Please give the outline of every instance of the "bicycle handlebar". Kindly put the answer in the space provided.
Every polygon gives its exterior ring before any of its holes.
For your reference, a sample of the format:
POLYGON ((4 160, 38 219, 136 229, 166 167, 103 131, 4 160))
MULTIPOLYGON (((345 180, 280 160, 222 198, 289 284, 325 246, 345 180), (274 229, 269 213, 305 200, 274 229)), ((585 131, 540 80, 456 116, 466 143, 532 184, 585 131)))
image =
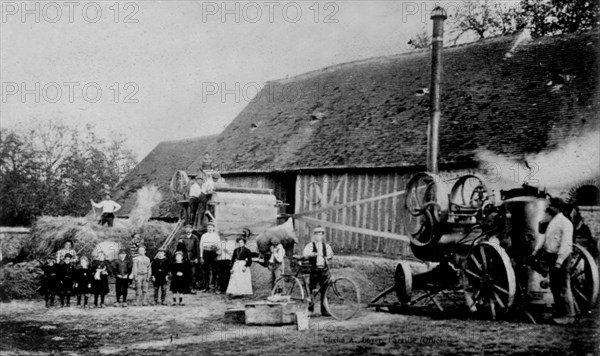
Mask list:
POLYGON ((307 257, 299 255, 294 255, 291 257, 295 260, 300 261, 304 261, 309 259, 309 257, 307 257))

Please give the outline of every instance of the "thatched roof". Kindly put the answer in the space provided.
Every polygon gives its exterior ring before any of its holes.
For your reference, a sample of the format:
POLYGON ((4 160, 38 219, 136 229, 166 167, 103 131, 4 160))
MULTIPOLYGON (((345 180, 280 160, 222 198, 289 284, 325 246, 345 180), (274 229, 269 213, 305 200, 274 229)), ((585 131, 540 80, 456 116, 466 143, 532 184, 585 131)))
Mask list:
MULTIPOLYGON (((343 64, 268 84, 254 101, 243 110, 210 147, 214 162, 224 171, 239 172, 358 167, 391 167, 424 165, 426 158, 426 133, 429 113, 429 94, 422 89, 429 90, 431 51, 413 53, 343 64)), ((473 162, 475 149, 486 148, 500 154, 519 156, 554 147, 567 138, 598 127, 599 92, 598 87, 598 67, 599 31, 576 35, 564 35, 524 41, 506 58, 518 37, 505 36, 445 49, 443 55, 442 112, 440 146, 440 164, 473 162)))
POLYGON ((145 185, 153 184, 157 186, 163 195, 163 199, 155 216, 160 217, 173 217, 179 214, 177 205, 171 197, 169 186, 170 181, 174 173, 178 170, 186 170, 205 150, 210 143, 214 142, 216 135, 190 139, 162 142, 153 149, 113 190, 113 199, 122 205, 122 210, 117 213, 121 215, 129 215, 136 202, 136 192, 145 185))

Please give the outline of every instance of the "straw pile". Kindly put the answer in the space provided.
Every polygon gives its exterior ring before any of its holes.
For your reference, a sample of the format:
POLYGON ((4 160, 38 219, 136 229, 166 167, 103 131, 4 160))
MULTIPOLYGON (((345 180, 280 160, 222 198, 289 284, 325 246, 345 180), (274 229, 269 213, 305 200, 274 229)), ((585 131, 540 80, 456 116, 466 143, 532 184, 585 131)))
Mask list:
POLYGON ((118 243, 128 248, 131 243, 131 237, 133 233, 139 233, 142 238, 147 249, 147 255, 152 256, 164 241, 175 225, 168 223, 156 221, 149 221, 140 226, 129 220, 115 219, 113 228, 99 225, 94 217, 58 217, 42 216, 37 220, 32 228, 32 238, 25 247, 30 259, 43 259, 49 256, 53 256, 62 246, 66 240, 72 240, 74 247, 79 256, 85 255, 91 258, 94 247, 103 241, 110 241, 118 243))
POLYGON ((27 298, 32 298, 36 296, 40 286, 43 274, 41 268, 41 264, 37 261, 32 261, 28 262, 20 263, 17 264, 9 263, 0 267, 0 301, 7 302, 12 299, 27 298))

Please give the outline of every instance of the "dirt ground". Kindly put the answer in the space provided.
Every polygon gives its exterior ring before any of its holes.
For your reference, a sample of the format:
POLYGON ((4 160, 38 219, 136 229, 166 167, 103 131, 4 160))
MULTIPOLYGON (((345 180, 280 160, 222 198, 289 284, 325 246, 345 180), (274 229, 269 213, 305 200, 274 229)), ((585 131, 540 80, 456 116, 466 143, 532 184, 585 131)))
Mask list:
POLYGON ((42 301, 16 301, 0 304, 0 355, 64 354, 83 355, 97 354, 142 355, 238 354, 287 355, 324 354, 332 355, 377 354, 408 354, 423 355, 470 354, 483 355, 502 354, 600 355, 600 313, 597 308, 593 314, 570 326, 538 325, 522 323, 470 319, 455 313, 438 314, 432 313, 391 314, 364 308, 357 317, 345 322, 319 316, 310 318, 310 330, 299 332, 292 326, 263 327, 225 322, 223 315, 227 308, 244 305, 249 299, 229 299, 221 295, 199 293, 195 295, 185 295, 184 306, 155 306, 82 310, 78 308, 45 308, 42 301))

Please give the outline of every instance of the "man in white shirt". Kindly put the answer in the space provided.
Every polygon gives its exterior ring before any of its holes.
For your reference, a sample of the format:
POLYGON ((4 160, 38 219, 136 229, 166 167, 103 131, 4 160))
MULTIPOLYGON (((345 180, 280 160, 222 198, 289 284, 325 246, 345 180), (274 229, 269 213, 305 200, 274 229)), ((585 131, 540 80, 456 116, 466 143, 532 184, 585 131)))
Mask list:
POLYGON ((227 287, 229 283, 231 267, 231 261, 233 253, 236 247, 236 242, 232 239, 221 239, 221 254, 217 258, 216 265, 218 290, 221 294, 225 294, 227 287))
POLYGON ((216 290, 216 285, 217 281, 216 278, 215 263, 218 256, 222 254, 221 240, 216 230, 215 224, 210 221, 207 225, 207 232, 202 235, 200 242, 200 257, 202 265, 204 284, 205 288, 203 292, 209 292, 211 289, 211 284, 214 286, 212 290, 216 290))
POLYGON ((573 241, 573 226, 569 219, 564 216, 560 211, 560 200, 556 199, 551 199, 549 207, 546 210, 551 219, 547 227, 543 241, 540 241, 535 247, 532 255, 538 257, 549 266, 550 286, 554 299, 555 317, 554 322, 560 324, 566 324, 574 322, 574 302, 570 284, 570 275, 568 269, 573 241))
MULTIPOLYGON (((328 263, 333 257, 333 251, 330 245, 324 241, 325 229, 321 227, 318 227, 313 230, 313 242, 306 245, 303 251, 303 256, 309 258, 311 269, 309 284, 310 293, 317 289, 330 278, 330 273, 328 263)), ((325 316, 329 316, 324 306, 324 293, 321 293, 321 314, 325 316)), ((313 312, 314 304, 311 300, 308 311, 313 312)))
POLYGON ((189 225, 196 226, 196 214, 197 214, 200 201, 200 197, 202 190, 201 183, 202 179, 197 175, 193 177, 193 180, 190 186, 189 197, 189 201, 191 213, 188 222, 189 225))
POLYGON ((102 213, 101 218, 98 223, 103 226, 106 222, 110 228, 113 226, 113 221, 115 216, 114 213, 121 209, 120 205, 111 199, 111 195, 108 193, 105 194, 105 199, 100 202, 101 203, 96 203, 92 200, 90 200, 91 204, 96 208, 102 208, 102 213))
POLYGON ((213 173, 212 176, 207 179, 207 181, 202 184, 200 191, 198 206, 197 211, 199 218, 199 225, 203 225, 203 219, 207 208, 207 204, 210 198, 213 193, 215 188, 215 184, 220 178, 220 173, 213 173))

